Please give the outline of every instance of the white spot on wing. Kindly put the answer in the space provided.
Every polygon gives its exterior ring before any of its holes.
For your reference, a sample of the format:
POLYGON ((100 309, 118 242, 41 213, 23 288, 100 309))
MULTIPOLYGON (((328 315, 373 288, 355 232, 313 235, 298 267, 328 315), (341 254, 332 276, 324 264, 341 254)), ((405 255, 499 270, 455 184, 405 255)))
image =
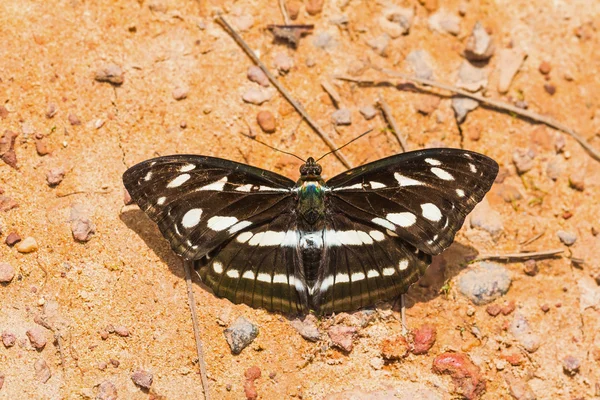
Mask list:
POLYGON ((437 206, 432 203, 426 203, 421 205, 422 213, 423 217, 431 221, 439 222, 442 217, 441 211, 440 210, 437 206))
POLYGON ((335 188, 334 187, 333 191, 345 190, 362 189, 363 189, 363 185, 360 183, 359 183, 352 185, 343 187, 335 188))
POLYGON ((335 279, 335 283, 346 283, 350 282, 350 278, 348 274, 342 273, 340 273, 336 275, 335 279))
POLYGON ((241 221, 230 227, 229 232, 227 233, 232 234, 237 232, 248 227, 248 226, 252 225, 252 222, 248 221, 241 221))
POLYGON ((385 219, 377 217, 377 218, 372 219, 372 222, 383 227, 388 229, 389 230, 393 231, 395 230, 395 226, 392 223, 385 219))
POLYGON ((186 228, 191 228, 195 226, 199 223, 202 213, 202 209, 198 208, 195 208, 190 210, 184 214, 182 221, 182 226, 186 228))
POLYGON ((475 165, 471 163, 469 163, 469 167, 471 172, 473 173, 477 173, 477 169, 475 165))
POLYGON ((251 232, 243 232, 237 236, 237 241, 241 243, 244 243, 248 241, 253 235, 253 233, 251 232))
POLYGON ((353 273, 351 276, 351 281, 353 282, 357 282, 365 279, 365 274, 361 272, 356 272, 358 273, 353 273))
POLYGON ((434 166, 438 166, 441 165, 441 162, 438 160, 430 158, 426 158, 425 161, 427 163, 434 166))
POLYGON ((242 278, 249 279, 255 279, 255 275, 253 271, 249 270, 248 270, 243 273, 242 278))
POLYGON ((291 190, 284 188, 275 188, 261 185, 259 188, 259 191, 269 191, 284 192, 288 192, 291 190))
POLYGON ((231 269, 233 270, 228 270, 226 274, 229 278, 235 278, 233 279, 239 278, 239 274, 238 270, 237 270, 231 269))
POLYGON ((380 275, 378 271, 373 269, 368 271, 367 276, 369 278, 379 277, 380 275))
POLYGON ((269 274, 265 273, 259 273, 257 276, 257 280, 262 282, 271 283, 271 277, 269 274))
POLYGON ((454 178, 450 173, 440 168, 435 167, 431 168, 431 170, 432 174, 433 173, 439 178, 443 180, 454 180, 454 178))
POLYGON ((373 189, 377 189, 386 188, 386 185, 382 183, 374 181, 370 181, 371 188, 373 189))
POLYGON ((329 247, 339 246, 346 245, 352 245, 373 244, 373 238, 367 233, 363 231, 350 230, 344 231, 326 230, 324 237, 325 245, 329 247))
POLYGON ((382 270, 384 276, 390 276, 395 274, 395 268, 391 267, 386 267, 388 268, 384 268, 383 271, 382 270))
POLYGON ((151 171, 147 172, 147 173, 144 178, 144 181, 149 181, 152 177, 153 174, 152 171, 151 171))
POLYGON ((222 274, 223 272, 223 266, 220 262, 216 261, 214 261, 212 265, 214 272, 218 274, 222 274))
POLYGON ((388 229, 386 229, 386 233, 390 236, 394 237, 398 237, 398 236, 395 232, 388 229))
POLYGON ((207 226, 211 229, 215 231, 222 231, 230 227, 238 222, 238 220, 236 217, 218 216, 212 216, 208 221, 207 226))
POLYGON ((190 179, 190 175, 188 174, 181 174, 171 181, 167 186, 167 188, 175 188, 180 186, 188 180, 190 179))
POLYGON ((157 199, 157 205, 163 205, 165 203, 166 199, 167 198, 163 196, 157 199))
POLYGON ((275 274, 273 277, 273 283, 283 283, 287 284, 288 282, 287 276, 284 274, 275 274))
POLYGON ((321 284, 319 289, 321 292, 325 292, 326 291, 333 285, 334 281, 334 276, 332 275, 330 275, 324 279, 321 284))
POLYGON ((181 172, 188 172, 196 168, 197 167, 193 164, 185 164, 187 165, 183 165, 179 170, 181 172))
POLYGON ((398 267, 400 271, 406 270, 408 267, 408 260, 404 259, 400 261, 398 267))
POLYGON ((227 183, 228 179, 226 176, 224 177, 218 181, 212 183, 201 187, 195 190, 198 191, 222 191, 224 187, 225 183, 227 183))
POLYGON ((382 232, 374 230, 372 231, 370 231, 369 234, 374 240, 378 241, 382 241, 385 239, 385 235, 382 232))
POLYGON ((386 219, 402 227, 409 227, 415 224, 416 220, 416 216, 409 212, 404 212, 400 213, 391 213, 387 214, 386 219))
POLYGON ((244 184, 246 185, 239 186, 233 190, 236 190, 234 191, 246 192, 250 192, 253 186, 252 184, 244 184))
POLYGON ((465 196, 465 192, 461 189, 456 189, 456 192, 459 197, 463 197, 465 196))
POLYGON ((411 186, 417 186, 422 185, 422 182, 406 177, 398 173, 395 173, 394 176, 395 178, 398 182, 400 187, 411 186))

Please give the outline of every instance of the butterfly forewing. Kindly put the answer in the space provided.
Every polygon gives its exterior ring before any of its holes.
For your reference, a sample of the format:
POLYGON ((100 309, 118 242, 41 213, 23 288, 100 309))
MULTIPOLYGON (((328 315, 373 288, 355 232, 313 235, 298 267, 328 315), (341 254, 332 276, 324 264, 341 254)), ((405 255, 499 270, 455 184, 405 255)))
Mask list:
POLYGON ((176 155, 156 158, 140 163, 126 171, 123 178, 124 184, 131 196, 141 208, 155 221, 175 252, 188 259, 199 259, 239 232, 252 226, 260 225, 293 208, 295 203, 291 192, 294 182, 278 174, 231 161, 209 157, 189 155, 176 155))
POLYGON ((326 183, 332 189, 329 202, 332 212, 345 214, 351 218, 393 233, 406 242, 426 253, 435 255, 440 253, 451 244, 457 231, 461 228, 466 216, 483 197, 490 188, 497 174, 498 166, 496 162, 481 154, 458 149, 429 149, 402 154, 377 161, 336 176, 326 183))

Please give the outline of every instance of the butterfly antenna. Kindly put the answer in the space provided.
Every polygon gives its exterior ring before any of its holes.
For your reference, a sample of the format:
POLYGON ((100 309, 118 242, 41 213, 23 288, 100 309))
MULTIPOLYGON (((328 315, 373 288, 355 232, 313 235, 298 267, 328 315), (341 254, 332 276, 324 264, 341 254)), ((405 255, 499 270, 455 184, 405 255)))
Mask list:
POLYGON ((317 162, 322 159, 326 156, 330 154, 334 153, 342 149, 355 141, 372 132, 373 130, 374 129, 370 129, 365 132, 351 140, 340 147, 337 147, 339 148, 333 150, 326 153, 322 156, 315 161, 317 162))
POLYGON ((295 157, 305 163, 307 161, 298 156, 290 152, 284 151, 268 144, 257 139, 251 136, 247 135, 243 133, 240 133, 240 134, 259 143, 276 151, 295 157))

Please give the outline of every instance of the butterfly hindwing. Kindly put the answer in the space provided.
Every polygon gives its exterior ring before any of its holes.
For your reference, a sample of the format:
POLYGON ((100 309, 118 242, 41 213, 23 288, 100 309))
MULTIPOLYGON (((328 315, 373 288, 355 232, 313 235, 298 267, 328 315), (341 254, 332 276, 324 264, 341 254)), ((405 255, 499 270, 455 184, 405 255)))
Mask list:
POLYGON ((270 311, 287 312, 308 312, 307 288, 301 269, 297 247, 298 239, 295 216, 290 213, 285 213, 258 227, 249 229, 238 234, 206 259, 199 261, 196 266, 203 281, 220 297, 225 297, 235 303, 243 303, 256 307, 264 308, 270 311))
POLYGON ((259 225, 292 208, 294 200, 291 192, 294 182, 278 174, 235 162, 211 157, 188 155, 174 155, 161 157, 145 161, 127 170, 123 176, 124 185, 137 204, 155 221, 175 252, 187 259, 199 259, 237 233, 254 225, 259 225))
POLYGON ((429 149, 392 156, 354 169, 330 179, 326 184, 332 189, 329 201, 331 212, 344 214, 369 225, 392 232, 404 241, 426 253, 435 255, 440 253, 451 244, 457 231, 461 228, 466 216, 483 197, 490 188, 498 172, 498 163, 483 155, 459 149, 429 149))

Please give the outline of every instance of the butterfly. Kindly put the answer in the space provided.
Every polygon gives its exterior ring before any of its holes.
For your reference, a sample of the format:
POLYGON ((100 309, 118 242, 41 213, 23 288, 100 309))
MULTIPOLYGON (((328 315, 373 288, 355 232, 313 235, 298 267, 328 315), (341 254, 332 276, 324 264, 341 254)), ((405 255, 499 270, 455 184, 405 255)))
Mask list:
POLYGON ((324 181, 321 176, 322 167, 311 157, 300 167, 300 176, 297 182, 273 172, 224 159, 197 155, 170 155, 147 160, 128 169, 123 176, 124 185, 135 202, 155 222, 175 253, 192 261, 203 282, 218 296, 234 302, 283 313, 306 313, 312 311, 322 314, 359 309, 403 294, 423 274, 434 256, 449 247, 468 214, 489 190, 498 173, 498 163, 485 155, 461 149, 439 148, 402 153, 355 168, 324 181))

